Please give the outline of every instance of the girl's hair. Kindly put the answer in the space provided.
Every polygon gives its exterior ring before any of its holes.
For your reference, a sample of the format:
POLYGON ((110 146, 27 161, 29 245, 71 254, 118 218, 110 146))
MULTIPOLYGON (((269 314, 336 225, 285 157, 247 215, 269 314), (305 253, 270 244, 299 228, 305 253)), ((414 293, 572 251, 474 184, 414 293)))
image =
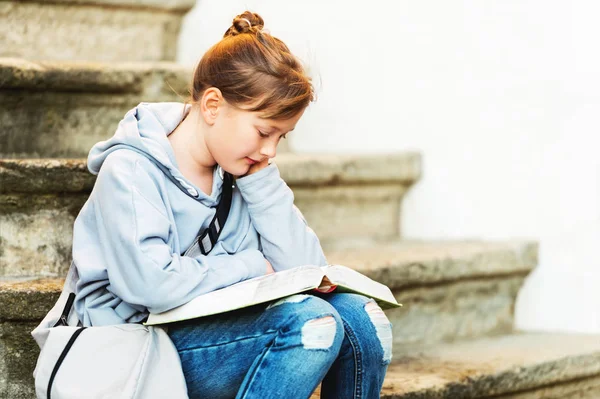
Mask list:
POLYGON ((250 111, 263 111, 263 117, 271 119, 285 119, 293 117, 307 107, 314 98, 314 89, 300 62, 282 41, 264 31, 264 21, 258 14, 247 11, 233 18, 232 26, 225 32, 223 39, 209 49, 201 59, 195 70, 191 91, 191 100, 195 103, 201 99, 204 91, 210 87, 218 88, 227 102, 234 106, 250 111))

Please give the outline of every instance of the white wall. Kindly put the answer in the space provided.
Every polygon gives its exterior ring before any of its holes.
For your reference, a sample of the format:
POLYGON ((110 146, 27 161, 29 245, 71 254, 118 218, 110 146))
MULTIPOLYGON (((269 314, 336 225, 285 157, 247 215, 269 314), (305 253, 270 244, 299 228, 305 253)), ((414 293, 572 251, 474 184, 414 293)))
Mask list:
POLYGON ((180 41, 180 62, 194 64, 208 47, 219 40, 235 15, 248 8, 264 16, 267 29, 287 43, 308 64, 318 89, 318 101, 313 104, 290 138, 292 149, 298 152, 390 152, 416 148, 424 153, 424 177, 405 198, 402 228, 406 238, 497 239, 530 238, 541 241, 540 265, 527 281, 519 297, 516 314, 517 328, 600 332, 600 23, 600 3, 595 0, 563 1, 535 0, 389 1, 236 1, 201 0, 185 22, 180 41))

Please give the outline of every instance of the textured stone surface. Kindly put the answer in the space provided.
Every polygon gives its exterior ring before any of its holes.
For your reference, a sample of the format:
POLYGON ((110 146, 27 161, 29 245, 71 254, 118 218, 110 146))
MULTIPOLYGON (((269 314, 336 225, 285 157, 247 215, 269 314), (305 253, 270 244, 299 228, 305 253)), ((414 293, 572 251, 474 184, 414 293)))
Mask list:
POLYGON ((486 398, 491 397, 528 399, 547 398, 597 398, 600 375, 600 337, 595 335, 528 334, 515 334, 466 342, 432 346, 422 349, 398 346, 394 348, 393 363, 388 370, 382 394, 382 398, 407 399, 470 398, 486 398))
POLYGON ((532 242, 519 242, 447 241, 433 242, 411 241, 394 241, 382 243, 363 241, 354 243, 353 247, 332 248, 327 251, 328 262, 352 266, 377 281, 385 281, 388 286, 400 292, 423 286, 439 285, 451 281, 480 278, 490 276, 516 275, 521 276, 530 272, 537 264, 538 245, 532 242))
POLYGON ((170 63, 124 64, 115 65, 47 62, 41 63, 28 62, 21 60, 5 59, 0 61, 0 101, 3 105, 0 109, 0 125, 4 128, 0 132, 0 158, 85 157, 93 145, 112 136, 126 112, 141 102, 168 101, 184 101, 191 74, 188 69, 170 63))
POLYGON ((128 111, 142 101, 143 96, 135 97, 112 94, 56 93, 51 92, 31 94, 23 91, 12 94, 0 93, 0 101, 4 105, 0 111, 0 123, 4 129, 0 134, 1 158, 45 158, 49 157, 60 158, 66 157, 73 158, 86 156, 93 145, 114 135, 118 123, 128 111), (32 112, 35 106, 38 112, 32 112))
POLYGON ((374 181, 383 182, 398 182, 411 184, 420 178, 422 167, 420 154, 415 152, 404 152, 400 154, 348 155, 318 154, 283 154, 277 157, 275 161, 281 169, 282 178, 290 185, 299 186, 334 185, 344 183, 351 183, 355 184, 370 183, 374 181))
POLYGON ((0 1, 0 57, 18 57, 30 59, 71 60, 88 60, 114 62, 139 61, 174 60, 176 55, 177 41, 183 15, 194 5, 190 0, 162 2, 156 0, 146 1, 128 1, 122 2, 114 0, 88 1, 52 1, 33 2, 19 1, 0 1))
POLYGON ((35 395, 33 375, 32 375, 39 352, 38 347, 30 334, 37 323, 25 322, 0 322, 0 398, 13 399, 33 399, 35 395))
POLYGON ((192 69, 169 62, 127 62, 111 63, 72 61, 35 61, 19 58, 0 58, 0 89, 27 90, 31 92, 51 90, 57 92, 104 93, 141 93, 155 96, 175 91, 185 91, 192 77, 192 69))
POLYGON ((325 187, 306 187, 290 184, 295 196, 295 204, 301 210, 309 225, 317 234, 323 245, 350 237, 355 239, 364 238, 391 238, 400 236, 399 227, 400 204, 407 187, 397 184, 385 184, 375 185, 344 185, 325 187))
POLYGON ((530 391, 509 394, 497 396, 494 398, 503 399, 596 399, 600 398, 600 378, 593 376, 589 378, 578 379, 571 381, 563 382, 545 387, 541 387, 530 391))
POLYGON ((475 280, 461 280, 438 285, 408 289, 394 290, 395 297, 404 307, 385 311, 393 326, 394 342, 407 346, 446 342, 489 335, 496 335, 511 332, 513 327, 515 299, 526 275, 517 276, 488 277, 475 280))
POLYGON ((0 267, 0 276, 25 276, 34 274, 38 276, 53 276, 65 274, 71 258, 73 224, 75 217, 67 208, 59 209, 42 209, 25 213, 17 212, 6 214, 0 214, 0 267))
POLYGON ((64 275, 71 261, 73 223, 79 211, 87 198, 88 193, 76 194, 55 194, 31 195, 26 194, 0 194, 0 276, 57 276, 64 275))
MULTIPOLYGON (((68 193, 79 193, 90 194, 96 178, 88 171, 86 161, 82 159, 71 160, 67 159, 0 159, 0 194, 24 193, 34 195, 68 193)), ((7 207, 4 203, 10 203, 13 208, 23 199, 12 200, 6 196, 0 209, 7 207)))
POLYGON ((36 3, 43 3, 54 4, 62 3, 68 5, 92 5, 118 7, 131 8, 168 10, 186 12, 194 6, 197 0, 24 0, 36 3))
MULTIPOLYGON (((573 381, 560 381, 552 385, 536 387, 529 391, 517 393, 511 393, 492 397, 496 399, 596 399, 600 398, 600 378, 593 376, 589 378, 578 379, 573 381)), ((384 392, 381 398, 394 399, 438 399, 491 398, 485 394, 475 396, 464 393, 460 396, 455 396, 451 390, 444 391, 423 393, 419 392, 411 393, 394 394, 393 385, 389 383, 389 377, 384 383, 384 392)), ((315 392, 310 396, 310 399, 320 399, 320 385, 315 392)), ((388 376, 392 373, 394 367, 392 364, 388 376)))
POLYGON ((5 278, 0 281, 0 310, 0 321, 35 321, 39 322, 51 308, 58 297, 64 283, 64 279, 59 278, 47 279, 9 279, 5 278))

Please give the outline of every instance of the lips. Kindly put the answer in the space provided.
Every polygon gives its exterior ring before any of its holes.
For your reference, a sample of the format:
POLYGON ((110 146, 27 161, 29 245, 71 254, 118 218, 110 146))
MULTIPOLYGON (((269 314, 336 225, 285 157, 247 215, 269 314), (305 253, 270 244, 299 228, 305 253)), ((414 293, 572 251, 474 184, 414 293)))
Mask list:
POLYGON ((247 162, 251 165, 258 163, 258 161, 256 161, 248 157, 245 158, 247 162))

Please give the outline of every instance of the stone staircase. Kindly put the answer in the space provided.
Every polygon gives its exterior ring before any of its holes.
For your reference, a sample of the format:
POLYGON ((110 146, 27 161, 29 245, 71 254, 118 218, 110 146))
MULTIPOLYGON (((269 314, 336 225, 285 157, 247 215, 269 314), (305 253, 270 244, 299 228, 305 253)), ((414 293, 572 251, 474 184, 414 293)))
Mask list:
POLYGON ((176 45, 182 18, 195 5, 195 0, 32 0, 26 1, 4 0, 0 2, 0 57, 16 57, 32 60, 71 60, 117 62, 142 61, 171 61, 175 59, 177 47, 176 45))
POLYGON ((0 121, 2 128, 0 135, 0 158, 59 157, 86 157, 92 145, 113 135, 117 125, 127 111, 142 101, 183 101, 190 78, 190 70, 173 63, 160 62, 107 64, 59 61, 32 61, 16 58, 0 58, 0 121))
MULTIPOLYGON (((172 63, 180 20, 193 4, 191 0, 58 0, 51 2, 0 1, 0 398, 34 398, 32 373, 39 350, 29 333, 57 299, 71 257, 72 223, 93 187, 95 177, 87 171, 85 159, 92 144, 111 136, 124 113, 141 101, 182 101, 192 71, 172 63)), ((385 381, 382 398, 600 398, 600 341, 597 336, 519 333, 512 330, 515 299, 525 277, 537 264, 537 244, 529 242, 420 242, 403 240, 399 225, 402 196, 421 176, 421 155, 414 153, 362 156, 285 154, 276 157, 283 177, 293 189, 296 202, 321 240, 330 263, 346 264, 391 287, 403 308, 386 311, 394 327, 394 358, 385 381)))

